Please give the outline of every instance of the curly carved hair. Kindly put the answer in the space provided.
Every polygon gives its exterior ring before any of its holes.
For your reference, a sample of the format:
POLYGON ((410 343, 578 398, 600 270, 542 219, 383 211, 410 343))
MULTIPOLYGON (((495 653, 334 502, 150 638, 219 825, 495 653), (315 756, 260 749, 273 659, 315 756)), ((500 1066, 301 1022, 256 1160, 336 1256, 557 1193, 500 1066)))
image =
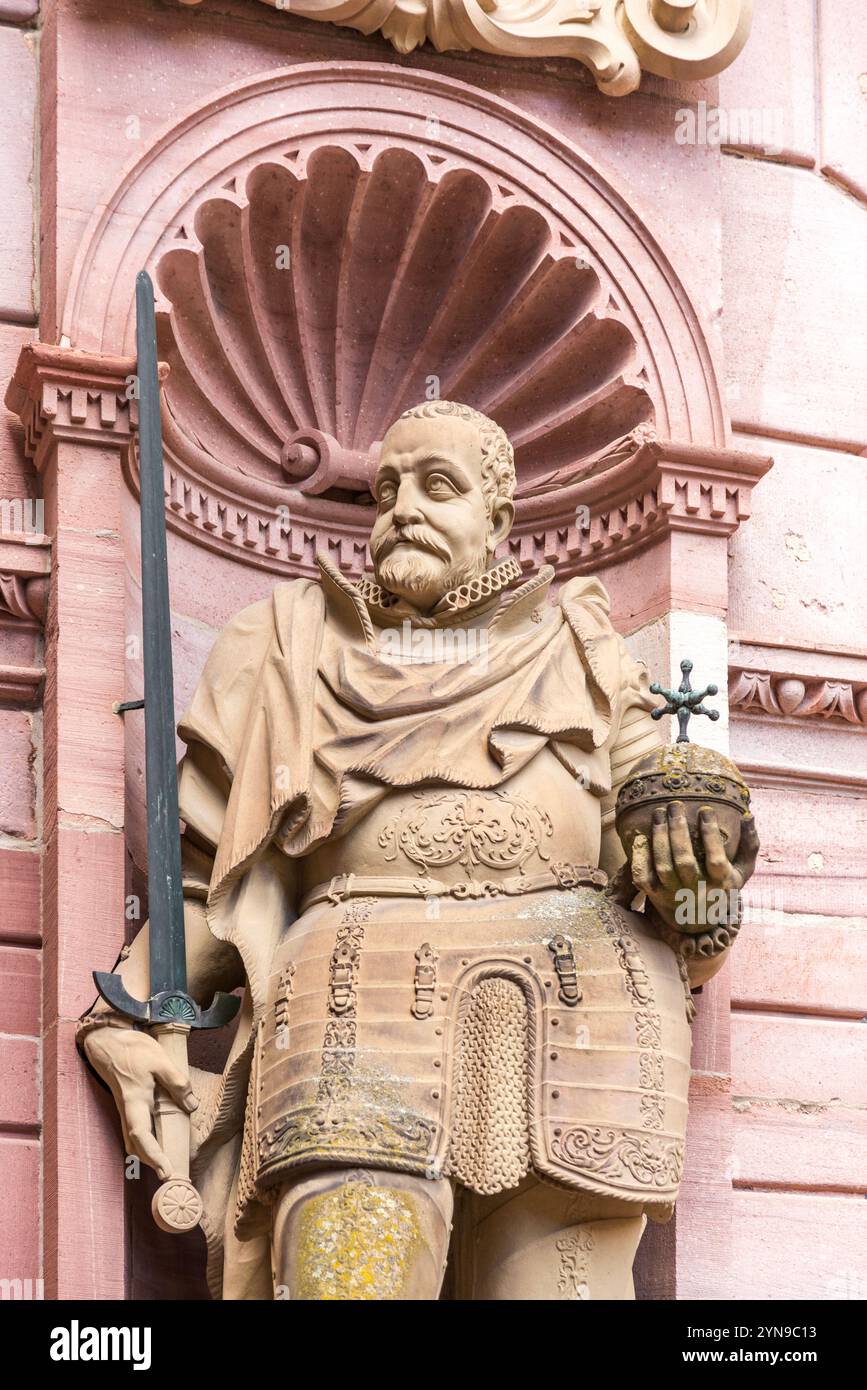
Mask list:
POLYGON ((504 430, 492 420, 480 412, 464 404, 443 400, 433 400, 408 409, 403 412, 396 423, 406 419, 431 419, 441 415, 456 416, 476 426, 480 433, 482 449, 482 486, 489 512, 492 512, 498 498, 512 499, 517 484, 512 446, 504 430))

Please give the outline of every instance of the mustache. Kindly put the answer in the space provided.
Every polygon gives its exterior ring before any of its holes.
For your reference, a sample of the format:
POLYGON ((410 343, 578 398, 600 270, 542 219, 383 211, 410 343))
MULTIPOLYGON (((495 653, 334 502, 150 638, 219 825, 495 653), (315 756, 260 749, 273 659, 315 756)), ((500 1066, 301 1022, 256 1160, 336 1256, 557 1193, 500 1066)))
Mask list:
POLYGON ((410 525, 402 528, 392 528, 382 536, 372 548, 373 557, 377 562, 385 558, 400 544, 411 544, 434 555, 446 563, 451 560, 451 552, 435 533, 423 527, 410 525))

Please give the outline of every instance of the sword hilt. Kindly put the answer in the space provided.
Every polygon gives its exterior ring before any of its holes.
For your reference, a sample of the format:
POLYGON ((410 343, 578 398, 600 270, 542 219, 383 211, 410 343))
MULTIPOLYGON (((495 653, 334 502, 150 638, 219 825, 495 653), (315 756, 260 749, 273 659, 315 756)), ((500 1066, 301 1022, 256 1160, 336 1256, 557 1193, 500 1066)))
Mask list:
MULTIPOLYGON (((145 1023, 184 1079, 189 1080, 188 1035, 192 1028, 219 1027, 233 1018, 240 1007, 240 999, 218 991, 208 1009, 203 1010, 184 990, 166 990, 159 992, 146 1001, 137 1000, 127 992, 120 974, 94 971, 93 978, 100 995, 112 1009, 136 1022, 145 1023)), ((152 1200, 152 1213, 156 1224, 168 1233, 184 1233, 199 1224, 203 1210, 201 1197, 189 1177, 190 1145, 190 1116, 162 1087, 156 1086, 153 1112, 156 1140, 169 1162, 172 1175, 160 1185, 152 1200)))
POLYGON ((239 997, 221 992, 216 992, 209 1008, 203 1009, 189 994, 181 990, 162 990, 146 1001, 137 1000, 127 992, 120 974, 109 972, 93 971, 93 979, 99 994, 113 1010, 135 1021, 155 1025, 166 1023, 182 1024, 189 1030, 224 1026, 234 1018, 240 1007, 239 997))
MULTIPOLYGON (((163 1088, 157 1087, 153 1115, 157 1142, 169 1161, 172 1175, 160 1185, 152 1200, 152 1213, 156 1224, 169 1233, 183 1233, 198 1226, 203 1212, 202 1199, 189 1177, 190 1149, 190 1117, 163 1088)), ((152 1032, 178 1072, 187 1080, 189 1076, 188 1052, 187 1047, 189 1028, 181 1023, 165 1023, 154 1026, 152 1032)))

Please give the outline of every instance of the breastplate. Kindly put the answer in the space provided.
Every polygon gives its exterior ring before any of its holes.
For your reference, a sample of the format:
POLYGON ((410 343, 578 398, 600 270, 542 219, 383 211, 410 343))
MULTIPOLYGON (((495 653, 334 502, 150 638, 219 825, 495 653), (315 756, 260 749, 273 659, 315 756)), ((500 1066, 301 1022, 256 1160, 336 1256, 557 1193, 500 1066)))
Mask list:
POLYGON ((471 789, 440 786, 390 791, 359 824, 303 861, 305 888, 342 874, 432 878, 448 884, 486 880, 495 882, 538 874, 557 862, 570 862, 593 866, 598 865, 601 831, 600 801, 578 782, 547 748, 525 767, 497 789, 471 789))

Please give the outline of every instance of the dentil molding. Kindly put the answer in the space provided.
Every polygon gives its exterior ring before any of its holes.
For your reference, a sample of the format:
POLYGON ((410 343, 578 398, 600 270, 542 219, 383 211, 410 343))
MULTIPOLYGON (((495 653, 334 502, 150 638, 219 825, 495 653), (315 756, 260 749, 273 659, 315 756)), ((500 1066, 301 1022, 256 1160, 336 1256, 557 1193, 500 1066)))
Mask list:
MULTIPOLYGON (((408 54, 426 42, 441 52, 477 50, 496 55, 530 57, 558 56, 576 59, 589 69, 602 93, 619 97, 638 89, 642 70, 679 81, 693 81, 718 74, 738 56, 749 34, 753 0, 264 0, 273 10, 351 28, 366 34, 381 33, 400 54, 408 54)), ((202 0, 180 0, 193 6, 202 0)))

